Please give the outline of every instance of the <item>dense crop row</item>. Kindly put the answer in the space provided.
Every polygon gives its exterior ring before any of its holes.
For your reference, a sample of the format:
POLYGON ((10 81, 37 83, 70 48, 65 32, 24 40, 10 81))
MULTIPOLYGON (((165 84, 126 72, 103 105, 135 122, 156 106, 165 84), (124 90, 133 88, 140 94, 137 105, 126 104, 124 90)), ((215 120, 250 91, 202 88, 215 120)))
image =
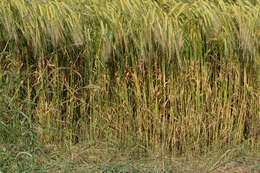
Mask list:
POLYGON ((174 153, 183 153, 191 150, 201 152, 211 147, 226 147, 244 143, 253 147, 259 146, 260 124, 259 70, 260 54, 260 1, 207 1, 199 0, 195 1, 109 0, 0 0, 0 7, 0 139, 1 143, 20 140, 48 143, 67 143, 71 144, 86 140, 93 141, 102 140, 123 145, 140 145, 156 151, 163 150, 174 153))

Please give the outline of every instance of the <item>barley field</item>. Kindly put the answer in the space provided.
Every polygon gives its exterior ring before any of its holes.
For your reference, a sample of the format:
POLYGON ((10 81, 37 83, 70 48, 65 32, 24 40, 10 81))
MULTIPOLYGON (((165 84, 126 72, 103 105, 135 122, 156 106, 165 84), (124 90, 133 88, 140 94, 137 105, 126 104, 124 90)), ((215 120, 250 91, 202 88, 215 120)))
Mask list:
MULTIPOLYGON (((149 155, 154 158, 161 156, 174 157, 188 156, 194 158, 215 151, 219 153, 241 153, 245 150, 251 153, 259 153, 260 147, 260 0, 254 0, 85 0, 0 0, 0 147, 0 172, 45 171, 39 168, 44 160, 50 160, 50 152, 67 150, 80 145, 76 153, 84 147, 97 146, 92 154, 96 156, 105 153, 116 153, 121 151, 122 157, 144 158, 149 155)), ((216 171, 216 167, 228 154, 224 154, 206 169, 196 171, 216 171)), ((122 168, 114 169, 119 161, 99 170, 106 172, 118 172, 122 168)), ((246 166, 254 171, 260 167, 260 160, 254 159, 254 166, 246 166)), ((127 172, 157 172, 155 168, 148 170, 129 170, 127 172)), ((182 172, 194 172, 194 170, 186 168, 182 172)), ((172 171, 161 167, 161 172, 172 171)), ((44 169, 50 169, 46 163, 44 169)), ((97 162, 102 166, 102 159, 97 162)), ((139 167, 146 167, 140 162, 139 167)), ((167 163, 156 160, 156 163, 167 163)))

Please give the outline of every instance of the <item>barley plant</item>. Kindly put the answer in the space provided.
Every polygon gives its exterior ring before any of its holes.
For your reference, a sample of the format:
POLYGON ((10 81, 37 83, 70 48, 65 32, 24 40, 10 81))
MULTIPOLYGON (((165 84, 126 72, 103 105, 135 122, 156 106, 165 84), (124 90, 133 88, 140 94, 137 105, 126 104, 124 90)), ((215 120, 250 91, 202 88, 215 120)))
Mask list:
POLYGON ((53 144, 71 146, 83 141, 102 141, 108 144, 115 143, 122 147, 131 146, 141 146, 146 150, 157 152, 161 151, 175 155, 182 154, 187 152, 202 153, 214 148, 227 148, 243 144, 252 148, 259 148, 260 134, 260 67, 260 1, 224 0, 212 1, 204 0, 56 0, 0 0, 0 144, 14 144, 26 146, 31 150, 40 150, 39 144, 53 144))

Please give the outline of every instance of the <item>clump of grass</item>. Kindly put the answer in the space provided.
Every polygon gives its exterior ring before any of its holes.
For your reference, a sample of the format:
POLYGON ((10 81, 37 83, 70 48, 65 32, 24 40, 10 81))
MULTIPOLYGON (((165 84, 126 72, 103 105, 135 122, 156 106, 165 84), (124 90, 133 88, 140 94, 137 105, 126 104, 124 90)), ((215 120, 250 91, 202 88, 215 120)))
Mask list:
MULTIPOLYGON (((3 115, 0 119, 2 131, 8 131, 12 128, 19 131, 18 135, 28 129, 33 135, 33 140, 48 143, 72 145, 81 141, 91 141, 106 140, 107 142, 116 141, 123 146, 134 143, 144 146, 147 150, 160 151, 175 154, 181 154, 187 152, 201 153, 213 148, 222 148, 239 145, 243 143, 255 148, 259 147, 260 116, 259 109, 260 102, 259 91, 259 57, 260 51, 259 37, 260 25, 259 10, 260 4, 258 0, 253 3, 246 1, 229 2, 223 1, 214 2, 208 1, 142 1, 134 0, 94 1, 90 0, 60 1, 10 1, 4 0, 0 2, 2 8, 0 12, 0 46, 1 50, 0 85, 1 98, 0 111, 3 115)), ((1 132, 1 136, 10 139, 16 132, 11 132, 9 137, 1 132)), ((30 141, 31 137, 25 138, 30 141)))

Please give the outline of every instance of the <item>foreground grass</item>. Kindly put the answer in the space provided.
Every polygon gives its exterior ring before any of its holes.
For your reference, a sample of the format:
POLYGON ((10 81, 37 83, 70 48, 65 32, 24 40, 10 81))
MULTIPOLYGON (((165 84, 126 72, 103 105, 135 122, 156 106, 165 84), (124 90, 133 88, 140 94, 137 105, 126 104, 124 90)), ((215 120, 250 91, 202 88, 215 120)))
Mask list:
POLYGON ((227 149, 225 152, 213 151, 204 155, 196 156, 189 155, 178 157, 172 157, 164 153, 144 151, 143 146, 135 146, 123 148, 119 150, 117 144, 110 144, 106 143, 82 143, 71 147, 63 148, 59 147, 56 145, 46 145, 42 148, 45 153, 45 155, 38 151, 33 154, 27 152, 23 152, 23 147, 17 145, 15 146, 7 146, 1 147, 1 156, 0 163, 1 167, 0 171, 5 172, 73 172, 77 173, 98 172, 174 172, 192 173, 196 172, 227 173, 244 173, 249 172, 254 173, 258 173, 260 169, 260 152, 255 151, 245 150, 240 147, 227 149))

